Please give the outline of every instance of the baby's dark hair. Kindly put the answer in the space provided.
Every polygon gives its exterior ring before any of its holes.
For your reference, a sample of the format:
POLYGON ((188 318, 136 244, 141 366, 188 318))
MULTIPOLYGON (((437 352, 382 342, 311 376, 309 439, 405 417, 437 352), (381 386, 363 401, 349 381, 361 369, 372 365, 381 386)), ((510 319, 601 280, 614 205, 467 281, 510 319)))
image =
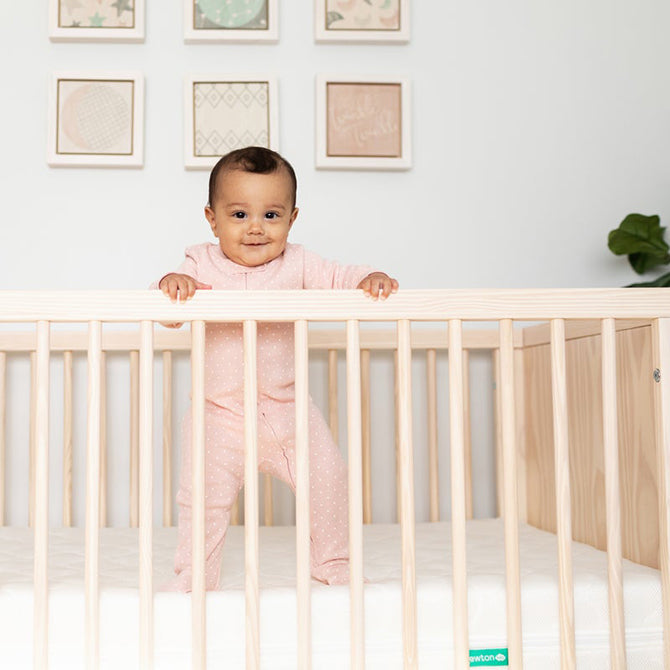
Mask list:
POLYGON ((256 146, 250 146, 229 152, 218 161, 211 171, 209 179, 208 206, 212 207, 215 200, 218 177, 222 171, 239 170, 259 174, 272 174, 284 168, 287 172, 292 183, 293 201, 293 207, 295 207, 297 188, 297 180, 294 169, 289 162, 278 153, 267 148, 256 146))

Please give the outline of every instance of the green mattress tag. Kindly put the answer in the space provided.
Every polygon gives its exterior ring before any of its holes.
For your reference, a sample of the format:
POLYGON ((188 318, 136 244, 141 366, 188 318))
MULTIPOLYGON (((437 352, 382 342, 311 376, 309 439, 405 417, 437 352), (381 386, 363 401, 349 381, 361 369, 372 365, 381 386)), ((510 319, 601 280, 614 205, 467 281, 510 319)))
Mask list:
POLYGON ((508 648, 492 648, 490 649, 473 649, 469 650, 470 667, 483 667, 508 666, 508 648))

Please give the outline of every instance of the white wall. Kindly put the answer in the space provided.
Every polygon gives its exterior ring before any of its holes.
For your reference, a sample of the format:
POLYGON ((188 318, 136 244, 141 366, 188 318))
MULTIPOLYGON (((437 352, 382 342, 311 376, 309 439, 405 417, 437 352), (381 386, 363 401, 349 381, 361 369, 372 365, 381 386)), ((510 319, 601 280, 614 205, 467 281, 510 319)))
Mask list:
POLYGON ((183 44, 180 2, 147 1, 147 42, 138 45, 54 44, 47 39, 46 1, 0 4, 0 40, 3 46, 0 139, 4 155, 0 167, 3 213, 0 229, 0 288, 141 288, 180 261, 184 246, 210 238, 202 210, 206 197, 207 172, 185 172, 182 161, 182 78, 189 72, 235 73, 274 71, 279 76, 281 150, 298 171, 300 215, 291 239, 339 261, 371 263, 395 275, 405 288, 618 286, 634 280, 633 270, 606 250, 606 235, 628 212, 659 213, 665 222, 670 208, 670 41, 670 5, 664 0, 458 0, 413 2, 411 43, 403 46, 315 45, 310 1, 281 0, 280 43, 266 46, 183 44), (47 81, 52 69, 140 69, 146 76, 145 165, 142 170, 49 168, 45 162, 47 81), (413 80, 413 170, 397 173, 314 170, 314 77, 317 72, 405 74, 413 80))

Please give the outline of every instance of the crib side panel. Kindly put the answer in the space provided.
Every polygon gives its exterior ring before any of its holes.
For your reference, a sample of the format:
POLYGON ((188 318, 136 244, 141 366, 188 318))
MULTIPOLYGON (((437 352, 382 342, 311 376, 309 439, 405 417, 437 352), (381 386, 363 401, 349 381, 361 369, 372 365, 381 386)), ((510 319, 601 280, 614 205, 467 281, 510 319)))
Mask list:
MULTIPOLYGON (((646 326, 617 330, 617 356, 619 445, 623 556, 636 562, 658 568, 658 513, 654 421, 651 328, 646 326)), ((601 344, 599 335, 572 337, 566 344, 568 389, 571 493, 573 539, 606 550, 606 538, 601 373, 601 344)), ((540 344, 524 348, 527 470, 527 501, 528 523, 555 533, 556 527, 549 344, 540 344)))

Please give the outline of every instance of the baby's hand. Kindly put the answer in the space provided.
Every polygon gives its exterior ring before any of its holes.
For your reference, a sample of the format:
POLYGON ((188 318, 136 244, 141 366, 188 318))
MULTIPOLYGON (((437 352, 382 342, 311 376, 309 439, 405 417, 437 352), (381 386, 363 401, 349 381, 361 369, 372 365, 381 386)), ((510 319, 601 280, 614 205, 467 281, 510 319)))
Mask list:
POLYGON ((381 272, 373 272, 364 278, 356 288, 362 289, 366 295, 371 297, 376 301, 380 296, 383 301, 392 293, 397 292, 399 286, 398 281, 381 272))
POLYGON ((161 279, 158 288, 173 302, 183 302, 194 296, 197 289, 212 289, 211 285, 205 284, 200 282, 188 275, 175 273, 170 273, 161 279))

